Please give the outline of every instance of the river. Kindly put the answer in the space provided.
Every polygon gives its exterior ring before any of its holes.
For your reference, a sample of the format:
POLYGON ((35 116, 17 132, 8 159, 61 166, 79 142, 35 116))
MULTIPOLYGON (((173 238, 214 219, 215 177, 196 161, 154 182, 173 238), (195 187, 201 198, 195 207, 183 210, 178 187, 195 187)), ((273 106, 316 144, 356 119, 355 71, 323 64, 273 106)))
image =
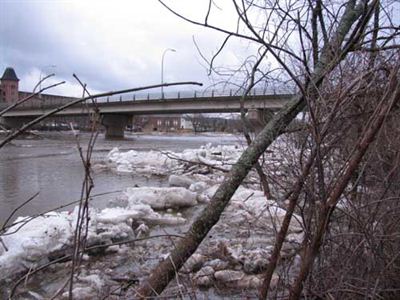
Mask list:
MULTIPOLYGON (((35 198, 16 212, 13 217, 32 215, 57 208, 80 198, 81 188, 84 172, 83 166, 78 153, 76 137, 70 132, 38 132, 32 135, 14 141, 0 150, 0 226, 4 223, 7 218, 16 208, 34 195, 39 192, 35 198)), ((104 161, 108 152, 115 146, 121 149, 148 150, 170 150, 179 152, 185 149, 197 148, 208 143, 215 145, 220 144, 234 144, 240 142, 239 136, 219 134, 208 134, 196 135, 192 134, 176 135, 143 134, 127 133, 124 140, 105 140, 103 135, 99 134, 93 153, 92 166, 104 161)), ((96 195, 111 192, 115 193, 94 197, 94 204, 102 209, 110 197, 115 197, 118 192, 130 186, 156 185, 161 186, 165 185, 165 179, 149 178, 132 175, 119 175, 107 170, 95 171, 93 172, 94 186, 92 195, 96 195)), ((90 134, 82 132, 79 136, 80 143, 84 148, 88 142, 90 134)), ((72 206, 68 206, 62 210, 70 210, 72 206)))

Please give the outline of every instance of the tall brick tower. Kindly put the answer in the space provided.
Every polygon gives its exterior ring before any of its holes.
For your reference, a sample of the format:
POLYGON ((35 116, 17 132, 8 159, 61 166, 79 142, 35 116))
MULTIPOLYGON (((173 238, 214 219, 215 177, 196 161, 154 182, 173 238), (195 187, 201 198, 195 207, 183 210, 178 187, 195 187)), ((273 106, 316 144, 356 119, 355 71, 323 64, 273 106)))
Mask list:
POLYGON ((1 102, 12 103, 17 101, 18 99, 18 88, 19 81, 13 68, 9 67, 7 67, 4 72, 1 78, 0 79, 0 100, 1 102))

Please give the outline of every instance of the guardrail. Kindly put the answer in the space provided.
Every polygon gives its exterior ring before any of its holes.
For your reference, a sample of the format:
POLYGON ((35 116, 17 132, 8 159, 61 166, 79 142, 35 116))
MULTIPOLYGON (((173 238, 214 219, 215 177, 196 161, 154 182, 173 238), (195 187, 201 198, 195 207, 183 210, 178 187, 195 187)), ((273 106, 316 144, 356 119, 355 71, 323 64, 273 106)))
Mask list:
MULTIPOLYGON (((208 89, 206 90, 175 91, 160 93, 162 92, 142 93, 136 93, 110 97, 98 99, 99 102, 109 102, 124 101, 147 100, 162 100, 188 98, 204 98, 241 96, 243 94, 241 92, 233 89, 227 90, 214 90, 208 89)), ((252 89, 248 95, 270 95, 289 94, 293 94, 293 90, 280 88, 281 89, 252 89)))

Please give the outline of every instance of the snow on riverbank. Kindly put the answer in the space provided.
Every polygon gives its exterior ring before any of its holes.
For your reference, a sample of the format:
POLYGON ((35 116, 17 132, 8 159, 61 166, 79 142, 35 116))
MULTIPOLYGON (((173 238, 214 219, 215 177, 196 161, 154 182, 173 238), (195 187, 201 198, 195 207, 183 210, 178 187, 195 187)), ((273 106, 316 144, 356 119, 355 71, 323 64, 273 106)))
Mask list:
MULTIPOLYGON (((224 170, 229 170, 239 157, 243 149, 237 146, 224 146, 212 147, 208 145, 199 149, 184 151, 180 153, 144 152, 130 151, 122 152, 115 148, 107 154, 107 167, 119 173, 143 173, 151 175, 168 175, 169 187, 135 187, 127 188, 122 195, 115 199, 110 199, 108 206, 101 210, 90 208, 90 217, 87 246, 110 244, 114 242, 131 240, 146 235, 151 235, 152 229, 161 226, 174 226, 187 225, 193 216, 186 211, 184 218, 181 212, 186 207, 202 208, 203 203, 209 202, 223 177, 224 170)), ((190 273, 194 284, 201 286, 210 286, 217 283, 238 288, 255 288, 261 283, 260 272, 265 269, 273 242, 275 229, 281 224, 285 210, 277 205, 275 201, 267 200, 262 192, 250 188, 240 187, 235 193, 223 214, 206 239, 185 266, 183 272, 190 273)), ((78 208, 70 212, 52 212, 33 219, 24 226, 19 227, 27 218, 19 218, 1 237, 7 250, 0 243, 0 282, 44 264, 60 256, 70 254, 71 250, 78 208)), ((302 238, 302 228, 295 215, 290 227, 289 235, 284 247, 288 256, 296 255, 293 250, 302 238)), ((101 291, 99 284, 106 284, 110 278, 102 272, 95 272, 97 286, 85 290, 101 291)), ((123 247, 124 251, 135 251, 135 246, 114 246, 110 248, 118 252, 123 247)), ((86 289, 83 281, 78 285, 80 289, 86 289)))
MULTIPOLYGON (((111 201, 109 207, 99 211, 94 208, 90 208, 90 220, 88 234, 88 245, 107 244, 117 241, 134 238, 144 227, 140 225, 177 225, 187 222, 183 217, 164 212, 157 212, 153 209, 167 208, 172 207, 177 208, 197 205, 196 195, 187 189, 174 187, 168 188, 145 188, 128 188, 125 193, 125 197, 111 201), (139 226, 132 226, 132 222, 139 226)), ((20 217, 14 222, 15 226, 11 227, 1 237, 6 249, 0 245, 0 281, 17 273, 22 272, 48 262, 55 253, 62 254, 68 254, 72 246, 75 225, 78 212, 78 206, 71 212, 51 212, 30 220, 30 217, 20 217)))

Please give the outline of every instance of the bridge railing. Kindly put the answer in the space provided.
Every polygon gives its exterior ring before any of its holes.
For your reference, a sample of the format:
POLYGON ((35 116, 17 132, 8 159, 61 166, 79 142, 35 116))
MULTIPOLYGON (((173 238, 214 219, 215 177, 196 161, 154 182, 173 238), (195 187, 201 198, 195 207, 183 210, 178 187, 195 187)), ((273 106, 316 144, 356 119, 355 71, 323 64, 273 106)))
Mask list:
MULTIPOLYGON (((233 89, 223 90, 216 90, 208 89, 206 90, 199 90, 173 91, 161 93, 161 91, 157 92, 139 93, 133 93, 109 97, 105 97, 97 99, 100 102, 137 101, 135 100, 160 100, 192 98, 207 98, 220 97, 237 96, 241 96, 243 92, 238 91, 233 89)), ((272 88, 268 89, 263 89, 257 88, 250 91, 249 95, 268 95, 289 94, 293 94, 293 89, 287 89, 283 88, 275 89, 272 88)))

